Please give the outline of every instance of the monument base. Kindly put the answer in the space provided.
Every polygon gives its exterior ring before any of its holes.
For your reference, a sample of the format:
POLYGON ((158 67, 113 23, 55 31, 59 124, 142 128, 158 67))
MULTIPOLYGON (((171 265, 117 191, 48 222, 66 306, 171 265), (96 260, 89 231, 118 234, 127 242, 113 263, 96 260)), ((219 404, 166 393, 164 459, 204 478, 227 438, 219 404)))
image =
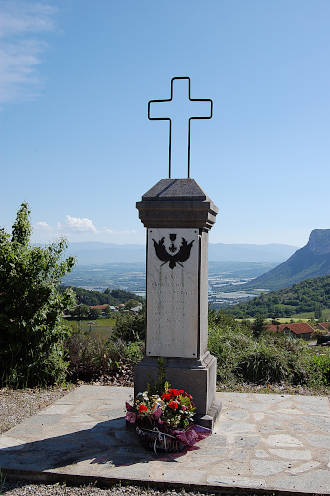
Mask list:
POLYGON ((173 388, 182 389, 191 394, 196 407, 196 421, 201 425, 208 428, 213 429, 215 421, 221 409, 221 403, 217 402, 215 397, 216 387, 217 359, 207 351, 204 356, 199 359, 187 358, 144 357, 142 361, 135 367, 134 376, 134 396, 139 392, 147 390, 148 386, 159 382, 160 371, 163 369, 166 379, 173 388))

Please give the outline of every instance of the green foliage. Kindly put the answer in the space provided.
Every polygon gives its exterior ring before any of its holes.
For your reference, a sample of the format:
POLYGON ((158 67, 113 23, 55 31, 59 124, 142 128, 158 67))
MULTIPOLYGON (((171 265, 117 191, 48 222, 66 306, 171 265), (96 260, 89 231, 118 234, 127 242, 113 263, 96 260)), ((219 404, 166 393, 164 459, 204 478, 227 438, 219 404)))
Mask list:
POLYGON ((211 313, 209 329, 209 348, 211 353, 217 357, 218 363, 218 381, 225 383, 248 383, 269 384, 284 383, 292 385, 302 384, 314 386, 320 385, 322 378, 326 376, 326 368, 321 370, 321 365, 316 365, 314 353, 303 340, 292 340, 281 334, 273 334, 266 331, 256 337, 248 323, 238 323, 230 316, 225 316, 223 312, 218 316, 211 313))
POLYGON ((259 313, 260 314, 257 314, 254 321, 252 325, 252 331, 254 335, 254 336, 258 338, 265 330, 266 329, 265 324, 265 320, 263 315, 259 313))
MULTIPOLYGON (((79 304, 84 304, 88 306, 107 304, 113 306, 124 304, 129 300, 133 299, 142 304, 145 300, 141 297, 133 293, 126 291, 118 289, 111 290, 108 288, 102 292, 75 287, 71 287, 76 296, 76 298, 79 304)), ((60 288, 61 292, 66 290, 66 286, 61 286, 60 288)))
POLYGON ((145 319, 145 311, 141 311, 133 314, 128 312, 115 314, 115 320, 116 318, 115 327, 113 333, 113 337, 122 340, 126 342, 130 342, 144 340, 145 336, 145 328, 146 324, 145 319))
POLYGON ((139 302, 137 300, 133 299, 129 299, 125 304, 125 309, 130 309, 135 307, 139 305, 139 302))
POLYGON ((74 382, 78 380, 88 381, 97 380, 104 378, 109 379, 117 378, 126 379, 130 383, 132 380, 133 366, 141 360, 143 356, 142 349, 144 345, 140 342, 124 343, 123 341, 110 339, 106 340, 100 338, 86 331, 78 331, 70 336, 67 341, 69 363, 68 372, 68 378, 74 382))
POLYGON ((80 304, 76 306, 75 306, 71 313, 72 316, 78 320, 85 319, 87 319, 89 315, 89 310, 90 312, 89 306, 84 304, 80 304))
POLYGON ((326 385, 330 385, 330 352, 328 351, 327 350, 327 354, 324 354, 317 356, 312 357, 312 364, 314 365, 321 376, 321 378, 322 382, 326 385))
POLYGON ((271 318, 279 318, 293 315, 304 312, 317 312, 320 317, 322 313, 322 309, 330 307, 330 275, 326 276, 303 281, 288 288, 263 294, 244 303, 239 304, 226 309, 231 314, 238 318, 254 317, 259 313, 271 318))
POLYGON ((13 226, 11 236, 1 229, 0 236, 0 384, 17 387, 53 384, 65 379, 66 362, 63 342, 69 332, 61 318, 65 310, 74 304, 73 292, 69 290, 59 293, 57 289, 60 279, 73 268, 74 262, 72 256, 62 261, 62 254, 66 247, 66 242, 62 239, 43 248, 30 246, 31 226, 29 220, 30 212, 26 203, 22 203, 13 226))
POLYGON ((88 317, 93 320, 94 319, 96 319, 101 316, 101 310, 96 308, 90 308, 88 313, 88 317))

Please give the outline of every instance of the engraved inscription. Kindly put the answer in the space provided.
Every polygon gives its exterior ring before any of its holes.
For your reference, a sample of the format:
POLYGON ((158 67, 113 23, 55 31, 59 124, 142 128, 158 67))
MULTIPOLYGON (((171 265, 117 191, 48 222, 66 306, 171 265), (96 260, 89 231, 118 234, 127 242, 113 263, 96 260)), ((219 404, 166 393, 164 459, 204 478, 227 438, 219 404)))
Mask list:
POLYGON ((199 306, 198 299, 199 238, 198 231, 191 229, 162 229, 153 228, 148 231, 147 291, 147 336, 146 351, 148 356, 179 357, 195 357, 197 353, 198 341, 198 310, 199 306), (183 261, 169 258, 179 253, 182 247, 183 239, 189 247, 189 254, 185 253, 184 257, 188 257, 183 261), (162 239, 167 260, 161 260, 155 248, 155 241, 158 246, 162 239))

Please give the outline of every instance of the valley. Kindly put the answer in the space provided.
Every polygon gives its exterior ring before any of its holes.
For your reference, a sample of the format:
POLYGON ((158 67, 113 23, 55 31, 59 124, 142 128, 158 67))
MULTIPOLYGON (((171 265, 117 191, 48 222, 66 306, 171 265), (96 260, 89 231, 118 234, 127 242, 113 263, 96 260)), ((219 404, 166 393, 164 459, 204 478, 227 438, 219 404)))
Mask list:
MULTIPOLYGON (((209 262, 209 302, 212 308, 220 308, 226 306, 235 304, 245 300, 259 295, 264 290, 261 288, 235 291, 233 288, 239 286, 248 282, 273 268, 277 264, 264 262, 260 263, 254 262, 209 262), (231 288, 230 292, 227 291, 231 288)), ((75 267, 71 273, 65 276, 62 280, 63 284, 91 290, 103 291, 107 288, 113 289, 116 288, 132 292, 140 296, 145 297, 145 264, 136 262, 138 263, 116 263, 101 265, 79 265, 75 267)))

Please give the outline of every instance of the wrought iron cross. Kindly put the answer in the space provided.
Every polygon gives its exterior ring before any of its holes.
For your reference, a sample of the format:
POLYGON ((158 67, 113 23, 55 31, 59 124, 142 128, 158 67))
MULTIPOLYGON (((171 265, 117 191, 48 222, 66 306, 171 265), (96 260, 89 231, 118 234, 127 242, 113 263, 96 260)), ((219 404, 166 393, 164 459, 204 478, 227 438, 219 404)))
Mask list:
MULTIPOLYGON (((207 115, 199 116, 193 116, 189 117, 188 122, 188 138, 187 157, 188 173, 187 177, 190 178, 190 131, 191 121, 194 119, 211 119, 213 114, 213 103, 212 99, 191 99, 191 84, 190 77, 175 77, 171 79, 171 95, 169 99, 159 100, 150 100, 148 103, 148 119, 153 120, 169 120, 169 178, 171 178, 172 146, 172 119, 169 117, 151 117, 151 104, 160 104, 165 102, 169 102, 173 101, 173 85, 174 81, 179 80, 188 80, 188 98, 191 103, 191 108, 194 109, 194 102, 208 102, 209 111, 207 115)), ((158 105, 158 107, 162 108, 162 105, 158 105)))

